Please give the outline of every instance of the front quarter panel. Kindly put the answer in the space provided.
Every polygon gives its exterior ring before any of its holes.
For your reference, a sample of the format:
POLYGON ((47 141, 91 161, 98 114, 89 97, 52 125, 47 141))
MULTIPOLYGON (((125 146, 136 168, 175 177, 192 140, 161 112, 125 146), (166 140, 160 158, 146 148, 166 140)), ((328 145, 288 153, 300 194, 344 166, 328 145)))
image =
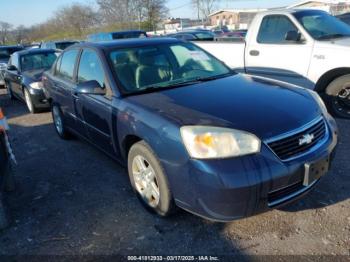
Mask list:
POLYGON ((189 160, 187 151, 182 142, 180 132, 180 128, 169 120, 163 118, 156 112, 149 111, 140 106, 133 103, 129 103, 126 98, 117 102, 118 113, 117 117, 118 135, 119 146, 122 153, 122 156, 126 161, 127 157, 127 153, 124 144, 125 139, 130 135, 138 137, 149 145, 157 156, 161 163, 166 173, 173 195, 180 199, 185 192, 191 192, 186 174, 189 172, 174 173, 174 171, 186 167, 189 160))

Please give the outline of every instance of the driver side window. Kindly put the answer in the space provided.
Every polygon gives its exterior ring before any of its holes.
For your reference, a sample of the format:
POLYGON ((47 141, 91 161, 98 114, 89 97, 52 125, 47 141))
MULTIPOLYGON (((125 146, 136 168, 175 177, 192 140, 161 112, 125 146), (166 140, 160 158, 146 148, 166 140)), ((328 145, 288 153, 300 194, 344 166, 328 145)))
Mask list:
POLYGON ((97 80, 95 81, 99 82, 100 86, 104 88, 106 87, 105 82, 105 76, 101 61, 99 57, 95 51, 87 49, 85 49, 82 54, 81 57, 79 66, 78 77, 78 83, 81 83, 92 80, 97 80))
POLYGON ((299 31, 289 18, 283 15, 271 15, 263 18, 259 31, 258 35, 257 42, 263 44, 281 44, 290 43, 286 40, 286 36, 289 31, 294 31, 298 32, 299 31))

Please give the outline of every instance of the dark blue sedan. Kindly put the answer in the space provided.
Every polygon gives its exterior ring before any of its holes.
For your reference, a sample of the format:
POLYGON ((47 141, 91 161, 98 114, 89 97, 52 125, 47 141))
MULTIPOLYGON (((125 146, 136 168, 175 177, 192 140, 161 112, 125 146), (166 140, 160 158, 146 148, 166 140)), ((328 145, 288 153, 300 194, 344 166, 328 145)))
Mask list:
POLYGON ((140 200, 146 207, 162 216, 171 214, 176 206, 203 217, 219 221, 228 221, 256 214, 290 202, 302 196, 315 186, 328 171, 337 142, 337 127, 317 93, 280 82, 235 73, 214 57, 193 44, 173 39, 126 40, 102 43, 87 43, 73 46, 64 51, 51 69, 43 76, 44 90, 51 103, 54 125, 59 136, 65 138, 74 135, 90 142, 121 163, 127 165, 131 183, 140 200))

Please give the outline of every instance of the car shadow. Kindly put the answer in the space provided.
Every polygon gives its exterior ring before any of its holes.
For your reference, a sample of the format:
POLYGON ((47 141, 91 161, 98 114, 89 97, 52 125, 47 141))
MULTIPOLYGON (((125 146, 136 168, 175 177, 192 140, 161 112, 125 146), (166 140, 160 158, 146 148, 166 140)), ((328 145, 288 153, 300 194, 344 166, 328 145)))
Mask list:
POLYGON ((245 256, 245 251, 236 240, 228 239, 223 232, 225 224, 211 222, 182 211, 171 217, 163 219, 145 210, 139 202, 131 188, 126 170, 111 159, 87 143, 76 139, 65 141, 58 138, 51 123, 35 123, 28 115, 28 120, 11 126, 11 137, 18 164, 16 171, 17 190, 6 197, 12 217, 12 226, 0 234, 0 255, 92 255, 96 256, 121 255, 208 255, 215 256, 222 255, 239 258, 239 260, 248 261, 245 256))

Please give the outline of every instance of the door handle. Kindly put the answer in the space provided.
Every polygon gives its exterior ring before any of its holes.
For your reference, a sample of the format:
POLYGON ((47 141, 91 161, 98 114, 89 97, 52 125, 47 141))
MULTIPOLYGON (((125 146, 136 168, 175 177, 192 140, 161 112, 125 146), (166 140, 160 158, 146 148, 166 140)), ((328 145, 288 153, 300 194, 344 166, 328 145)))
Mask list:
POLYGON ((252 56, 259 56, 260 54, 261 53, 257 50, 251 50, 249 54, 252 56))

